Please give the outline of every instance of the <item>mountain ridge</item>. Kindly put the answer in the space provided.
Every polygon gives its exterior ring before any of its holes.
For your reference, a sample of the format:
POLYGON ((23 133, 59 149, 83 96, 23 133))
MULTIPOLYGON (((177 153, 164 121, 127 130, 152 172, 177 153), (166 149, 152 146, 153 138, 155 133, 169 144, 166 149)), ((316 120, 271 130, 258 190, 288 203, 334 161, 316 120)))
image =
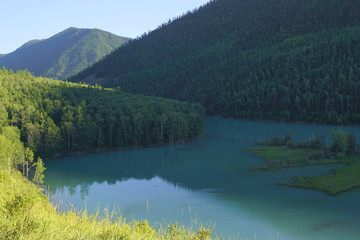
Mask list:
POLYGON ((84 29, 71 27, 47 39, 39 40, 31 40, 21 46, 13 52, 5 55, 0 60, 0 65, 15 70, 22 69, 26 69, 38 76, 49 77, 60 79, 64 79, 78 72, 94 63, 104 56, 127 42, 130 38, 120 37, 115 35, 98 29, 84 29))
POLYGON ((70 79, 70 81, 83 81, 89 76, 94 76, 92 80, 107 87, 119 87, 128 92, 166 97, 189 101, 198 102, 205 106, 208 114, 239 118, 288 121, 296 121, 343 124, 348 123, 360 123, 359 84, 355 79, 360 77, 360 71, 358 57, 359 48, 360 4, 352 0, 303 0, 286 1, 282 0, 214 0, 196 10, 186 14, 115 51, 97 63, 70 79))

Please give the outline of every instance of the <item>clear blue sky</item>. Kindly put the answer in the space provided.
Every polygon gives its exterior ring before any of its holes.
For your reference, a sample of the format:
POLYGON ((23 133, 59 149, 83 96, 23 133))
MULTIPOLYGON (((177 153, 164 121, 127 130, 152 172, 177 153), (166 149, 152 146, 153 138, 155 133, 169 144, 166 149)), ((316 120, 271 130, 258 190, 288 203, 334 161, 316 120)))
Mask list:
POLYGON ((210 0, 5 0, 0 3, 1 10, 0 17, 1 26, 0 37, 0 54, 8 53, 13 51, 20 46, 30 40, 48 38, 70 27, 87 28, 98 28, 115 34, 121 36, 134 38, 154 29, 163 23, 186 12, 202 5, 210 0))

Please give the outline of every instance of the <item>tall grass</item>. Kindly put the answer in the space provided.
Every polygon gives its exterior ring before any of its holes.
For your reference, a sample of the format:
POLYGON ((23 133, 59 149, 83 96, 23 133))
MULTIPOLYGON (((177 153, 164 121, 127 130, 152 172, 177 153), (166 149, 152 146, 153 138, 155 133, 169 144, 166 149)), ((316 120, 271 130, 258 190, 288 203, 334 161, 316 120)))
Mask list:
POLYGON ((0 169, 0 239, 8 240, 13 239, 27 240, 36 239, 49 239, 53 240, 62 239, 82 239, 86 240, 99 239, 129 240, 154 239, 166 239, 181 240, 185 239, 198 240, 206 240, 218 237, 212 237, 212 230, 201 226, 196 228, 183 226, 175 224, 165 224, 156 229, 149 225, 149 221, 132 221, 128 222, 121 217, 117 217, 106 209, 100 213, 90 214, 85 210, 81 211, 77 211, 73 209, 68 211, 58 211, 49 203, 49 199, 36 188, 37 187, 23 177, 17 171, 13 171, 10 176, 4 169, 0 169))

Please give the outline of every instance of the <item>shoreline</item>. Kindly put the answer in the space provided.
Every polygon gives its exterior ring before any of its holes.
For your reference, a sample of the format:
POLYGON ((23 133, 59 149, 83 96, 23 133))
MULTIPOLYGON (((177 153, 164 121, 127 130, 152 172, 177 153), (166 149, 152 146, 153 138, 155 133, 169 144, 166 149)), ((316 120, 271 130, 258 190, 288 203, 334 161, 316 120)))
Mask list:
POLYGON ((310 125, 315 125, 320 126, 318 125, 328 126, 332 126, 337 127, 335 126, 352 127, 360 127, 360 124, 346 124, 326 123, 311 122, 295 121, 278 120, 274 120, 254 119, 249 119, 233 117, 219 116, 220 115, 210 116, 211 115, 204 117, 206 118, 218 118, 229 119, 245 121, 261 122, 268 123, 288 124, 310 125))
POLYGON ((321 175, 307 176, 293 176, 292 181, 278 182, 276 184, 289 187, 314 190, 327 193, 334 196, 340 193, 351 190, 360 186, 360 177, 358 173, 360 169, 359 155, 353 155, 345 156, 340 159, 335 158, 311 159, 306 162, 300 160, 303 158, 308 158, 313 150, 309 148, 303 148, 304 151, 301 156, 289 156, 290 153, 295 153, 298 149, 287 149, 287 151, 282 150, 280 146, 267 146, 265 147, 256 147, 245 149, 250 153, 265 160, 265 162, 251 168, 252 171, 267 172, 297 167, 309 167, 317 165, 322 165, 343 164, 346 165, 330 173, 321 175), (295 165, 293 162, 298 157, 299 162, 295 161, 295 165), (275 157, 274 153, 279 155, 275 157))
POLYGON ((126 150, 139 149, 151 148, 162 147, 177 145, 184 144, 191 142, 203 136, 201 135, 192 139, 188 139, 176 142, 171 143, 155 144, 146 145, 132 146, 128 146, 118 147, 108 148, 94 149, 90 150, 73 152, 63 153, 58 153, 51 156, 43 159, 44 161, 48 161, 59 158, 73 156, 90 154, 97 153, 126 150))

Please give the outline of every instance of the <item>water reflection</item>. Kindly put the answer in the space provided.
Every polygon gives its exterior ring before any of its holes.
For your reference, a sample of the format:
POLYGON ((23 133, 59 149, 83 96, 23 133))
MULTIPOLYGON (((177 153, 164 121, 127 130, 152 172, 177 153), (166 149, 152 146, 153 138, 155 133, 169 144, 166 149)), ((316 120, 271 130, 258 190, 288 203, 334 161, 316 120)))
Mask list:
MULTIPOLYGON (((65 192, 70 196, 64 200, 80 207, 96 208, 101 201, 102 206, 118 206, 127 218, 146 218, 150 216, 153 222, 172 221, 185 222, 185 219, 191 219, 189 211, 184 211, 191 206, 192 213, 204 222, 216 222, 217 230, 235 237, 239 231, 242 237, 252 239, 255 232, 259 239, 274 239, 279 231, 283 232, 280 239, 329 239, 344 234, 349 238, 360 235, 360 231, 355 225, 360 223, 360 190, 358 189, 333 197, 320 192, 290 188, 276 185, 276 182, 289 180, 296 175, 307 176, 330 173, 340 166, 321 166, 286 169, 274 172, 253 172, 248 169, 264 160, 253 156, 244 150, 258 141, 277 135, 282 136, 287 132, 293 132, 296 140, 307 140, 311 135, 322 133, 329 141, 331 129, 340 127, 293 124, 284 124, 211 118, 206 120, 206 131, 202 138, 180 145, 152 148, 134 149, 74 156, 50 160, 46 164, 46 181, 54 192, 65 192)), ((358 127, 352 127, 358 140, 360 132, 358 127)))

